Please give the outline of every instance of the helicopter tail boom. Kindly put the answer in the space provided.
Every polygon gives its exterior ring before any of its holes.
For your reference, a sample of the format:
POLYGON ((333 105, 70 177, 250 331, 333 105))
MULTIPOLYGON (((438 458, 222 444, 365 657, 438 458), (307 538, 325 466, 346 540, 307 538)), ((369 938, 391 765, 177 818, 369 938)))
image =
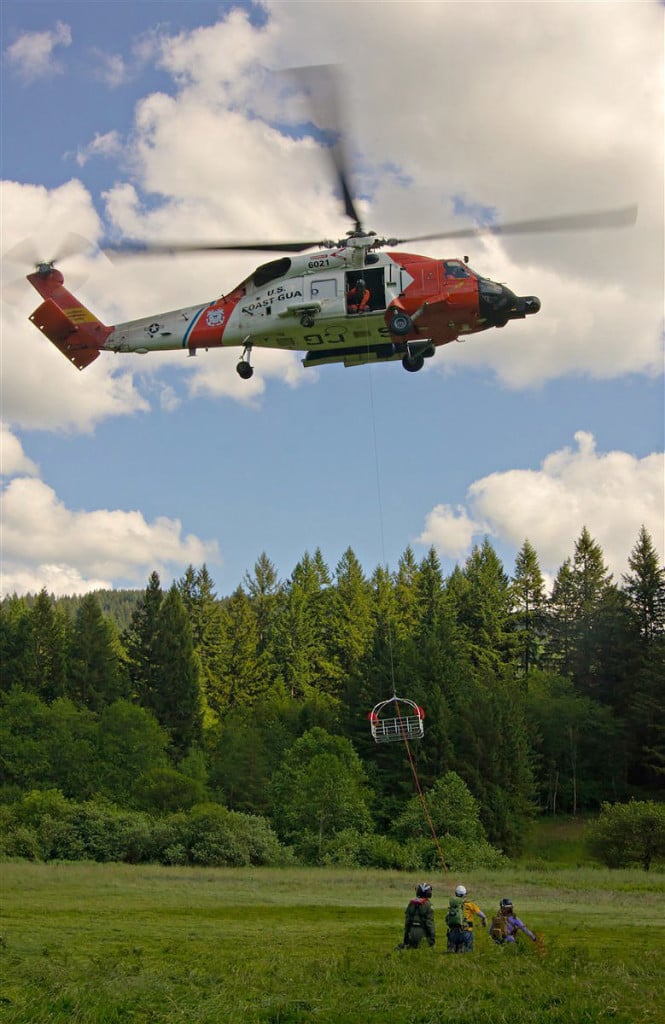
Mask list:
POLYGON ((75 366, 81 371, 97 358, 112 328, 105 325, 87 309, 63 286, 64 280, 62 274, 51 266, 45 265, 28 276, 28 280, 45 299, 29 318, 35 325, 65 356, 75 366))

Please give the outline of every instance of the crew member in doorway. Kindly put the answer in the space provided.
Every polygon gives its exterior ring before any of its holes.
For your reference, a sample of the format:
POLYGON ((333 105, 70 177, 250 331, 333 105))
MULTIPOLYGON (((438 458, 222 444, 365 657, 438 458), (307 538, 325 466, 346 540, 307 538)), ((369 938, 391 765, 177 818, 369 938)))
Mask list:
POLYGON ((347 303, 347 312, 351 314, 361 313, 369 310, 371 294, 367 288, 364 279, 358 278, 355 283, 351 285, 346 297, 347 303))

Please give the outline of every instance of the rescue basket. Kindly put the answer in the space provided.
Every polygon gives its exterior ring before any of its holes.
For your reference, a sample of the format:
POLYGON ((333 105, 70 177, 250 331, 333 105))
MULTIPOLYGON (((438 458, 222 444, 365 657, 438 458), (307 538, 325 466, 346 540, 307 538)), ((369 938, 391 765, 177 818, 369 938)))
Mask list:
POLYGON ((368 716, 370 723, 372 735, 376 743, 400 742, 406 740, 424 738, 424 710, 413 701, 395 696, 376 704, 368 716))

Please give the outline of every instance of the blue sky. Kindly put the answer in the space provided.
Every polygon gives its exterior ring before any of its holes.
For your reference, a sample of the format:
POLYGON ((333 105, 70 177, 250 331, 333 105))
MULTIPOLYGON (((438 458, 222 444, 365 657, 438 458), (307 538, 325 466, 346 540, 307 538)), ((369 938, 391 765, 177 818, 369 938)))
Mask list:
POLYGON ((473 211, 491 207, 502 221, 639 203, 638 225, 628 231, 518 238, 426 243, 415 249, 439 257, 469 255, 472 267, 544 302, 539 316, 440 350, 420 374, 405 374, 400 365, 304 370, 293 353, 255 353, 256 377, 244 383, 234 373, 238 352, 103 357, 78 374, 27 320, 40 298, 15 282, 31 268, 2 261, 3 592, 48 589, 61 593, 103 586, 142 586, 154 567, 166 582, 206 560, 221 595, 232 591, 264 550, 285 579, 303 554, 319 546, 331 569, 350 545, 369 573, 381 562, 393 568, 409 543, 420 558, 433 543, 447 572, 488 535, 509 570, 526 536, 551 575, 570 554, 584 524, 603 546, 610 567, 618 576, 644 522, 663 556, 663 404, 662 5, 617 3, 609 20, 596 4, 353 4, 354 31, 349 39, 347 4, 77 3, 2 3, 2 253, 31 237, 37 256, 49 258, 71 230, 91 240, 91 250, 61 265, 79 297, 109 323, 202 301, 236 285, 260 260, 231 255, 111 264, 94 247, 105 237, 209 239, 339 237, 348 229, 319 144, 296 129, 306 108, 279 105, 265 71, 304 63, 341 63, 348 97, 349 147, 365 223, 382 234, 415 235, 468 224, 473 211))

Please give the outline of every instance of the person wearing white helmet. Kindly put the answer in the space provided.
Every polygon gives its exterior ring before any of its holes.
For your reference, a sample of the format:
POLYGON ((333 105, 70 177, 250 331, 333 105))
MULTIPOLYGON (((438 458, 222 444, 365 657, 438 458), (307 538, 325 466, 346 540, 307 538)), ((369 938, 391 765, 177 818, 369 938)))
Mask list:
POLYGON ((477 904, 469 899, 466 887, 459 883, 455 889, 455 896, 450 899, 448 912, 446 916, 447 931, 447 952, 464 953, 473 951, 474 941, 474 915, 479 918, 483 927, 487 927, 487 920, 486 916, 477 904))

